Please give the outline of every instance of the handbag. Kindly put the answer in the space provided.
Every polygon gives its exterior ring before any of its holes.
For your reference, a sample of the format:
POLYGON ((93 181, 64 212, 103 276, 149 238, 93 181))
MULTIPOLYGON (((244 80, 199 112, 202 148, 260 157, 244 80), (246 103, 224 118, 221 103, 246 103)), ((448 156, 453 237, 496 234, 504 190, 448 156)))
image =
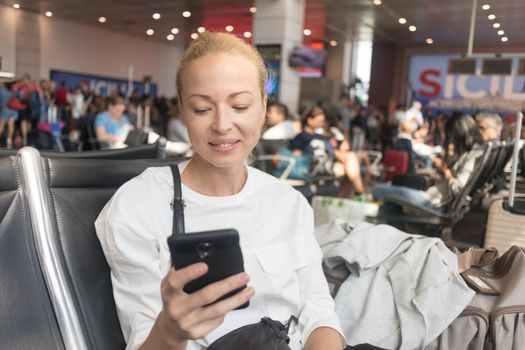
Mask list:
POLYGON ((16 111, 23 110, 27 108, 27 106, 23 103, 14 95, 8 100, 7 106, 9 109, 16 110, 16 111))
MULTIPOLYGON (((293 315, 285 326, 280 322, 267 317, 263 318, 257 323, 246 325, 230 332, 219 338, 208 347, 209 350, 243 349, 258 350, 290 350, 288 332, 290 325, 298 320, 293 315)), ((174 198, 172 204, 173 213, 172 235, 185 234, 184 215, 184 202, 182 198, 181 182, 180 173, 177 165, 170 165, 173 178, 174 198)))

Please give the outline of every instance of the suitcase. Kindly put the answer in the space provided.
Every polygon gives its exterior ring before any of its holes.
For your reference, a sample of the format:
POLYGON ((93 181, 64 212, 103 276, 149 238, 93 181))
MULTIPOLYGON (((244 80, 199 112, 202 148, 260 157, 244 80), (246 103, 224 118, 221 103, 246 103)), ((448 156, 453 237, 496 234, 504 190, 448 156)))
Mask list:
POLYGON ((510 189, 510 193, 508 198, 496 200, 490 204, 484 244, 485 247, 495 247, 502 253, 506 251, 510 246, 515 245, 525 247, 525 198, 515 198, 516 179, 520 154, 519 149, 519 139, 518 135, 521 135, 521 125, 523 117, 523 113, 517 113, 516 134, 512 162, 510 189))
POLYGON ((389 181, 396 175, 406 174, 409 169, 409 157, 407 152, 398 150, 389 150, 385 152, 384 157, 383 163, 384 167, 384 180, 389 181))

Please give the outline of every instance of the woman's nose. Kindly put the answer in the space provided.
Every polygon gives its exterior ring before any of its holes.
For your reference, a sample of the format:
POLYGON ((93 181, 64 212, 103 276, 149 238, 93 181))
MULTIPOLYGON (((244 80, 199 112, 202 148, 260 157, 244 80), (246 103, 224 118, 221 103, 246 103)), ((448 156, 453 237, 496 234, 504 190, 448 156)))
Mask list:
POLYGON ((212 129, 217 132, 222 133, 224 133, 230 130, 233 126, 233 124, 230 115, 223 109, 218 109, 214 117, 214 120, 212 125, 212 129))

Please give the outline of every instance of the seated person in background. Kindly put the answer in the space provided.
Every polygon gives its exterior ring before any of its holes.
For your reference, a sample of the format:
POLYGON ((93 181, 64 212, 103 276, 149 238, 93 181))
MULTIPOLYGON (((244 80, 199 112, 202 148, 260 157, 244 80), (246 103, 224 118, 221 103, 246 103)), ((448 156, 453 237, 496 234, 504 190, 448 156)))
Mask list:
POLYGON ((126 148, 125 141, 132 126, 129 120, 123 113, 125 109, 124 99, 119 96, 110 96, 107 100, 108 107, 107 110, 98 114, 95 119, 95 131, 98 142, 99 141, 101 149, 116 148, 126 148))
POLYGON ((262 139, 269 140, 286 140, 293 139, 300 131, 300 124, 297 122, 289 120, 288 108, 284 104, 277 102, 272 102, 268 104, 266 117, 268 128, 263 132, 262 139))
POLYGON ((476 120, 477 124, 480 129, 481 134, 483 138, 486 142, 499 142, 501 139, 501 135, 503 124, 501 117, 497 114, 493 113, 480 113, 476 115, 476 120))
POLYGON ((399 126, 399 132, 397 140, 394 145, 394 149, 404 151, 408 153, 409 165, 409 171, 414 172, 416 168, 415 163, 420 161, 424 168, 430 168, 432 165, 432 160, 431 156, 432 152, 432 148, 413 136, 417 132, 412 128, 414 128, 413 124, 407 121, 402 121, 399 126))
POLYGON ((310 156, 314 163, 313 166, 323 168, 328 172, 333 172, 336 177, 341 177, 345 176, 351 183, 357 196, 359 196, 364 193, 364 187, 360 172, 360 168, 359 161, 355 153, 350 151, 347 142, 343 142, 339 145, 335 144, 331 144, 329 139, 324 135, 326 124, 326 117, 322 108, 316 106, 307 111, 302 121, 303 131, 296 136, 291 142, 291 146, 294 156, 299 156, 305 154, 310 156))
POLYGON ((476 162, 483 152, 483 145, 484 141, 474 120, 471 116, 463 114, 457 115, 448 120, 446 126, 446 140, 447 150, 454 150, 448 152, 446 161, 440 158, 435 159, 435 167, 442 174, 442 179, 433 186, 424 191, 418 190, 403 186, 396 186, 389 184, 382 184, 374 186, 373 194, 375 200, 383 200, 383 198, 391 196, 397 196, 412 202, 413 204, 435 209, 439 209, 451 202, 456 195, 461 191, 469 179, 476 166, 476 162))
POLYGON ((305 198, 297 191, 273 177, 247 165, 247 159, 260 138, 265 119, 266 98, 265 92, 266 68, 258 52, 242 40, 230 34, 204 32, 187 48, 178 67, 176 78, 181 116, 185 120, 195 153, 191 159, 179 165, 185 211, 186 233, 231 228, 238 230, 246 272, 229 277, 190 294, 183 291, 185 285, 207 273, 209 267, 203 263, 194 264, 178 270, 172 267, 166 239, 172 234, 173 178, 169 167, 151 168, 122 186, 102 211, 94 225, 110 267, 116 306, 128 350, 142 349, 202 350, 222 336, 243 326, 259 322, 262 316, 285 322, 293 315, 299 319, 297 325, 290 328, 290 349, 295 350, 339 350, 343 348, 341 329, 322 269, 322 254, 313 234, 313 213, 305 198), (249 287, 222 301, 209 305, 225 294, 249 283, 249 287), (250 304, 246 309, 234 310, 249 300, 250 304))
POLYGON ((180 117, 180 113, 178 105, 178 102, 174 102, 174 103, 170 111, 170 118, 168 122, 167 129, 167 139, 171 141, 177 141, 189 143, 189 139, 188 132, 187 128, 183 121, 180 117))

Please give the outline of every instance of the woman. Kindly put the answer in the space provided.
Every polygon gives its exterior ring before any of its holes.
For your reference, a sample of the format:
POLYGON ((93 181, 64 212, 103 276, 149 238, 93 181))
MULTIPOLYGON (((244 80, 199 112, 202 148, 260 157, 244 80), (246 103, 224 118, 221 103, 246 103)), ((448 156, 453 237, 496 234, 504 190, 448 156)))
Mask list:
POLYGON ((453 117, 446 122, 446 144, 448 151, 445 159, 437 158, 434 165, 443 177, 436 185, 431 187, 425 191, 416 190, 408 187, 385 184, 375 186, 373 192, 375 200, 381 200, 390 196, 399 196, 411 201, 414 204, 423 206, 434 209, 439 209, 451 202, 456 195, 461 191, 474 171, 476 166, 476 162, 483 152, 483 139, 475 121, 470 115, 461 114, 453 117))
POLYGON ((102 112, 97 115, 95 119, 95 131, 97 139, 100 143, 101 149, 112 148, 122 148, 126 147, 125 142, 130 129, 132 128, 130 121, 123 113, 125 109, 125 103, 123 98, 119 96, 110 96, 107 100, 108 107, 107 111, 102 112))
POLYGON ((314 172, 318 172, 315 167, 324 170, 329 167, 336 177, 346 177, 352 185, 357 196, 360 197, 364 192, 364 185, 361 177, 359 160, 355 153, 350 150, 348 142, 334 139, 333 143, 325 136, 326 118, 324 111, 321 107, 315 106, 307 111, 302 122, 303 127, 303 131, 296 136, 291 142, 292 151, 294 156, 299 156, 305 154, 310 155, 314 163, 314 172))
POLYGON ((246 165, 246 160, 258 141, 265 121, 266 97, 264 93, 266 74, 262 59, 256 51, 241 40, 229 34, 204 33, 187 48, 178 68, 177 81, 179 104, 195 154, 191 160, 180 165, 187 232, 233 228, 239 232, 246 272, 212 284, 190 295, 183 292, 184 285, 206 273, 207 265, 200 263, 178 270, 170 267, 170 256, 166 241, 171 234, 173 212, 170 207, 173 191, 172 176, 168 167, 149 169, 123 186, 105 207, 96 222, 97 233, 110 266, 116 304, 128 349, 204 349, 216 339, 244 325, 258 322, 264 315, 283 322, 295 315, 299 319, 297 327, 291 331, 291 349, 326 350, 343 348, 343 342, 338 321, 321 266, 322 255, 313 235, 313 215, 310 207, 299 193, 271 176, 246 165), (226 293, 244 285, 249 281, 249 288, 211 306, 206 306, 226 293), (251 305, 246 309, 234 310, 249 300, 251 305))
POLYGON ((14 109, 9 108, 9 102, 14 95, 16 94, 12 91, 13 83, 8 82, 4 82, 0 87, 0 135, 2 135, 5 126, 7 123, 7 129, 6 148, 12 148, 13 144, 13 140, 15 127, 15 122, 18 118, 18 111, 14 109))

